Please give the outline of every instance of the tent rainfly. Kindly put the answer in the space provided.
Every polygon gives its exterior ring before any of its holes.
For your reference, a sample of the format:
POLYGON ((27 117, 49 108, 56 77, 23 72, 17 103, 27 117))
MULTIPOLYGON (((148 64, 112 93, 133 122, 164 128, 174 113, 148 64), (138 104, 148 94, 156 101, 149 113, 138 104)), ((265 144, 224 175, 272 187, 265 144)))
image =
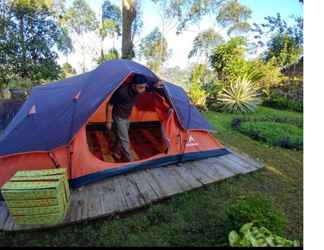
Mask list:
POLYGON ((114 175, 151 167, 159 167, 184 161, 220 156, 230 153, 212 135, 213 128, 191 103, 185 91, 178 86, 166 81, 162 94, 155 91, 148 91, 139 97, 130 117, 130 133, 131 150, 134 156, 135 160, 131 162, 121 162, 113 158, 110 149, 111 134, 105 129, 105 110, 107 103, 114 92, 122 85, 130 83, 135 74, 139 74, 146 77, 151 85, 159 80, 157 76, 144 66, 129 60, 111 60, 102 64, 92 71, 56 82, 34 87, 30 95, 17 114, 0 137, 0 187, 6 182, 19 170, 36 170, 56 168, 66 168, 68 173, 71 186, 78 187, 114 175))

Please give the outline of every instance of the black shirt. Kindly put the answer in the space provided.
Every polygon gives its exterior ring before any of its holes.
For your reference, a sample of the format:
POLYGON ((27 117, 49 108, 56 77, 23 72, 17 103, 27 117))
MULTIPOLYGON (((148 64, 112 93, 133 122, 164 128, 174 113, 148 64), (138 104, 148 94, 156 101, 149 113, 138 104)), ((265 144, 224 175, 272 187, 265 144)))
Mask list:
POLYGON ((124 119, 128 119, 131 114, 133 106, 135 105, 138 95, 132 88, 132 87, 129 83, 128 85, 120 87, 113 95, 110 100, 109 103, 113 105, 113 108, 112 113, 113 117, 119 117, 124 119))

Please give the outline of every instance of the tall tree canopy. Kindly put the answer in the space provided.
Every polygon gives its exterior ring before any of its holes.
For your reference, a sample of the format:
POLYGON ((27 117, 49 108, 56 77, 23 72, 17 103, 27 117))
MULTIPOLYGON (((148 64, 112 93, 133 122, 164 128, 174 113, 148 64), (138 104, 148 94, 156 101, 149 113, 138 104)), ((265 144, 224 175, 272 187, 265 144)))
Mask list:
POLYGON ((188 57, 190 58, 194 56, 199 56, 203 55, 206 59, 208 59, 212 50, 213 49, 224 42, 224 40, 222 36, 212 28, 210 28, 198 34, 195 38, 193 42, 193 48, 190 52, 188 57))
POLYGON ((67 26, 69 27, 69 31, 81 37, 78 41, 80 42, 82 57, 82 71, 85 72, 86 70, 86 52, 92 44, 87 41, 84 36, 87 33, 98 29, 98 21, 94 12, 85 0, 74 0, 71 7, 67 10, 65 18, 67 26))
POLYGON ((108 0, 105 0, 102 5, 102 20, 108 20, 112 21, 115 25, 116 29, 115 32, 119 35, 121 35, 121 31, 122 21, 121 11, 119 7, 113 4, 108 0))
POLYGON ((140 46, 140 55, 144 57, 147 62, 147 64, 153 71, 158 72, 159 72, 160 68, 162 65, 167 59, 170 54, 170 51, 168 51, 168 46, 167 41, 162 35, 158 28, 155 28, 152 32, 142 39, 140 46))
POLYGON ((1 6, 1 20, 0 49, 1 53, 0 58, 1 63, 0 70, 1 83, 8 83, 10 79, 18 78, 29 79, 36 83, 46 79, 47 80, 57 79, 60 72, 60 67, 56 64, 57 55, 55 51, 62 35, 62 31, 58 23, 50 9, 49 1, 21 0, 15 1, 6 1, 1 6))
POLYGON ((165 18, 167 18, 176 20, 177 22, 176 29, 177 27, 177 33, 181 33, 188 25, 197 23, 204 16, 210 14, 214 14, 218 13, 219 7, 226 1, 222 0, 188 0, 184 1, 174 0, 151 0, 155 3, 158 3, 163 9, 165 18))
POLYGON ((238 0, 231 0, 222 5, 216 18, 217 22, 223 27, 228 29, 227 33, 230 35, 234 33, 238 33, 238 34, 246 32, 250 30, 251 26, 249 22, 248 21, 251 17, 252 11, 247 7, 239 3, 238 0))

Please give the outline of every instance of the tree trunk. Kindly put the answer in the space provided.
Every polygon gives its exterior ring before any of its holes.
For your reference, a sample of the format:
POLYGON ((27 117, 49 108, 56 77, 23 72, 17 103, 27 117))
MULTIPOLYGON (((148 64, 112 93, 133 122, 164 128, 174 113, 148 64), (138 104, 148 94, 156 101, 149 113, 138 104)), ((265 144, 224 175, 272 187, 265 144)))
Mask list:
POLYGON ((126 59, 130 59, 134 57, 133 45, 132 36, 132 25, 135 19, 136 15, 136 10, 135 8, 136 4, 136 0, 123 0, 122 17, 122 58, 126 59))

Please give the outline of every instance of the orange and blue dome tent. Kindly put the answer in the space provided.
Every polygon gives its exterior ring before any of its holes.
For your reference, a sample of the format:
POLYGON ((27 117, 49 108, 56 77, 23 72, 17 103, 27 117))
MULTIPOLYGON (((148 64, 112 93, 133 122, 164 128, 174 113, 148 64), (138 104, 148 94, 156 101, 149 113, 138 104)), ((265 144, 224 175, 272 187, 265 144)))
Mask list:
POLYGON ((34 87, 30 95, 17 114, 0 137, 0 187, 19 170, 35 170, 57 168, 66 168, 69 176, 71 187, 79 187, 86 184, 101 180, 110 176, 152 167, 160 167, 181 162, 225 155, 231 153, 211 134, 214 129, 190 101, 185 91, 180 87, 169 82, 165 82, 163 95, 153 91, 149 91, 139 97, 130 117, 130 141, 135 160, 131 162, 120 162, 111 157, 109 133, 105 129, 105 111, 107 103, 114 92, 124 84, 129 84, 135 75, 145 76, 151 86, 160 79, 154 73, 142 65, 133 61, 121 59, 108 61, 102 64, 92 71, 56 82, 34 87))

